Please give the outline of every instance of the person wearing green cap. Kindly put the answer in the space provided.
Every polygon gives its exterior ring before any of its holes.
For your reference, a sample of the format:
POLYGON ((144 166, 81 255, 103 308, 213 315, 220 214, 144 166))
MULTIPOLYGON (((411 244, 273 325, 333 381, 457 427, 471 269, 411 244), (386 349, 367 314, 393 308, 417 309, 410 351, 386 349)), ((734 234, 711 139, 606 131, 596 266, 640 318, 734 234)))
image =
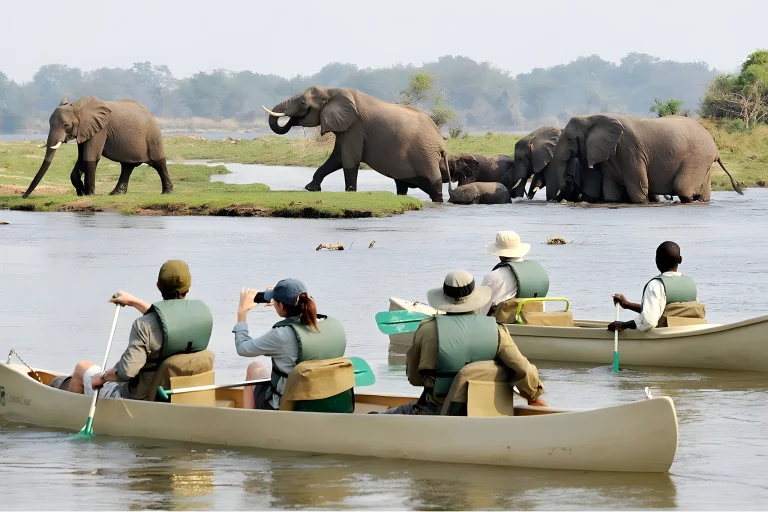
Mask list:
POLYGON ((245 289, 241 291, 236 324, 233 329, 237 353, 241 356, 250 357, 267 356, 272 358, 272 369, 257 361, 250 364, 246 374, 246 380, 270 379, 266 382, 244 387, 243 409, 278 410, 288 375, 299 362, 343 357, 346 345, 346 336, 341 322, 333 318, 317 314, 316 305, 302 282, 296 279, 285 279, 261 293, 254 289, 245 289), (277 314, 284 319, 274 325, 269 331, 257 338, 250 338, 246 321, 247 314, 258 302, 273 306, 277 314))
POLYGON ((171 356, 185 351, 163 350, 165 332, 173 332, 173 324, 193 325, 206 347, 212 327, 211 313, 201 301, 185 301, 191 285, 191 274, 187 264, 180 260, 168 260, 162 266, 158 274, 157 287, 164 300, 152 305, 122 290, 110 299, 111 303, 135 307, 143 315, 134 321, 130 332, 128 346, 115 366, 101 376, 102 369, 91 361, 80 361, 73 372, 69 391, 92 396, 97 390, 101 397, 124 398, 143 400, 149 395, 155 373, 161 362, 171 356), (178 300, 184 300, 185 304, 178 304, 178 300))

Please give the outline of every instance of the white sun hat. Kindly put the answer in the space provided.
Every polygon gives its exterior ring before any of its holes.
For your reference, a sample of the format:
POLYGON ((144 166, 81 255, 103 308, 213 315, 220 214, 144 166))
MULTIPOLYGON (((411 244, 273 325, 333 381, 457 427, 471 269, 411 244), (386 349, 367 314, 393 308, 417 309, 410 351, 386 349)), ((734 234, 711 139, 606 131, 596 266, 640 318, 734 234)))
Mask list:
POLYGON ((427 294, 427 300, 430 306, 438 310, 450 313, 462 313, 476 310, 486 305, 491 300, 492 292, 488 286, 476 286, 473 276, 466 271, 460 270, 448 273, 444 280, 443 287, 429 290, 427 294))
POLYGON ((501 231, 496 234, 496 240, 494 244, 489 244, 486 246, 488 251, 492 254, 499 257, 508 257, 512 258, 525 256, 530 250, 530 244, 521 242, 520 237, 515 231, 501 231))

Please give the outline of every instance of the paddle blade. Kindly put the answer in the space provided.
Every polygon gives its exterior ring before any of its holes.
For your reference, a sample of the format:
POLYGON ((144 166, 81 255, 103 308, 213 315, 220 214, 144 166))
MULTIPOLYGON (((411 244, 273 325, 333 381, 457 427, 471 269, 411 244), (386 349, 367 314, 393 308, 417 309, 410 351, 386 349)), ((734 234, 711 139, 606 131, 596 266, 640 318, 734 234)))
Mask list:
POLYGON ((375 318, 380 331, 385 334, 395 334, 413 332, 417 330, 421 321, 431 316, 421 312, 402 310, 378 312, 375 318))
POLYGON ((94 436, 92 423, 93 419, 90 417, 88 417, 85 425, 77 434, 72 434, 72 438, 85 439, 89 439, 94 436))
POLYGON ((355 379, 355 387, 373 385, 376 381, 374 373, 366 361, 357 357, 348 357, 353 362, 355 379))
POLYGON ((614 352, 613 367, 613 371, 615 372, 619 372, 619 355, 617 351, 614 352))

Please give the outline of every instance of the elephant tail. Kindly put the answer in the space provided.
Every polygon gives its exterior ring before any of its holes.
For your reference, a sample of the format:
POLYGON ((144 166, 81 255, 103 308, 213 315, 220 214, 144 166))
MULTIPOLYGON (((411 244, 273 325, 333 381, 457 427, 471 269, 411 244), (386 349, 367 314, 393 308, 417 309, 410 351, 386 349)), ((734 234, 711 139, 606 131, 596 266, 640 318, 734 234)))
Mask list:
POLYGON ((723 169, 730 179, 732 185, 734 189, 738 194, 743 195, 743 192, 740 186, 738 185, 729 172, 724 166, 722 162, 720 157, 718 156, 716 160, 722 169, 723 169))
POLYGON ((447 151, 441 151, 441 158, 440 169, 442 175, 442 167, 445 166, 445 172, 448 178, 449 197, 452 191, 452 178, 448 162, 448 158, 447 151))

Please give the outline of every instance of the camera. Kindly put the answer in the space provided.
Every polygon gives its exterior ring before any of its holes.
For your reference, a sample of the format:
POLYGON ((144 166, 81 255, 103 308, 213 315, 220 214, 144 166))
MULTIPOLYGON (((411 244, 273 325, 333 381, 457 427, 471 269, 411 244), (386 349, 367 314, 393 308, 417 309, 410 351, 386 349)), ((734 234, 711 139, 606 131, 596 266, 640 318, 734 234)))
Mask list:
POLYGON ((271 301, 266 300, 264 296, 265 296, 265 292, 259 292, 255 295, 254 299, 254 303, 267 303, 271 301))

